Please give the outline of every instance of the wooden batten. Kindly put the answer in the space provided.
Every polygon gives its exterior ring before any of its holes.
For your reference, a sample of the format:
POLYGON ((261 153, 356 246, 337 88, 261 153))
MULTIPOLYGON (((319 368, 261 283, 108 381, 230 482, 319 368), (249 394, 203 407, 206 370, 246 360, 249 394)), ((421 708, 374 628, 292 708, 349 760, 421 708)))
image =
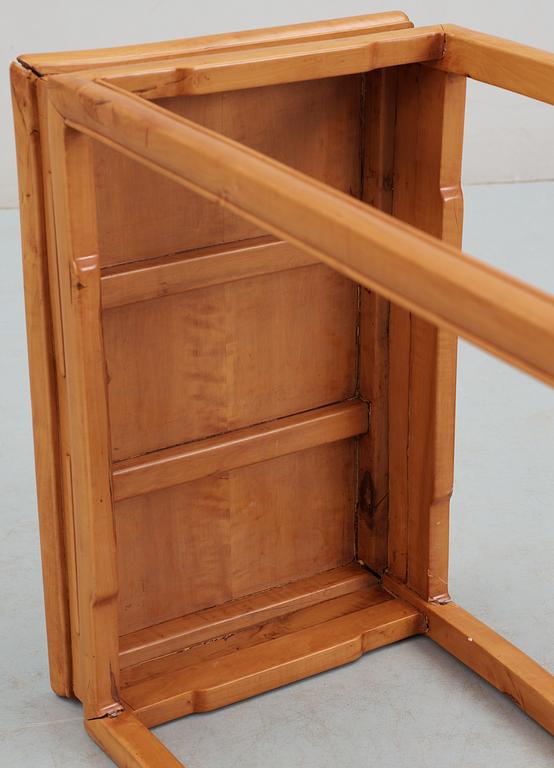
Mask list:
POLYGON ((120 661, 122 668, 135 665, 179 651, 189 646, 207 641, 211 638, 225 636, 250 626, 254 626, 293 612, 358 591, 377 583, 376 577, 355 563, 347 566, 323 572, 314 576, 211 608, 125 635, 120 638, 120 661))
POLYGON ((342 404, 326 407, 241 430, 116 463, 113 472, 113 493, 116 501, 151 492, 243 466, 265 461, 280 456, 356 436, 368 430, 368 409, 365 403, 353 400, 342 404))
POLYGON ((148 99, 222 92, 272 85, 363 73, 380 68, 440 59, 444 46, 444 34, 441 25, 411 30, 399 30, 314 42, 307 42, 236 52, 224 52, 176 59, 169 70, 167 63, 147 68, 134 67, 112 72, 101 71, 86 73, 91 77, 97 77, 148 99))
POLYGON ((139 301, 143 301, 247 278, 315 264, 318 260, 303 253, 293 246, 270 237, 261 237, 234 243, 203 248, 178 254, 160 257, 107 268, 102 271, 102 307, 107 309, 139 301))
POLYGON ((194 712, 208 711, 354 660, 367 651, 424 631, 420 612, 401 600, 387 600, 380 586, 372 586, 293 613, 207 644, 193 646, 186 651, 124 670, 123 699, 143 723, 149 727, 194 712))
POLYGON ((132 45, 101 49, 55 53, 24 54, 18 58, 24 64, 44 75, 101 67, 105 68, 133 63, 150 64, 157 61, 171 59, 187 54, 212 52, 220 50, 237 50, 259 46, 281 45, 284 41, 295 42, 330 39, 396 29, 409 28, 413 26, 406 14, 400 11, 390 11, 342 18, 228 33, 139 45, 132 45))

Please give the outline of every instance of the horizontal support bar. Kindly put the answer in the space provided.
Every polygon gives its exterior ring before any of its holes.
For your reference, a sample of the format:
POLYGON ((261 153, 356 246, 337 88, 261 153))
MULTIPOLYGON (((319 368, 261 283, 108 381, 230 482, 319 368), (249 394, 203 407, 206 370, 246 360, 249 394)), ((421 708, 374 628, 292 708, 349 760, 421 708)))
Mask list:
POLYGON ((549 104, 554 104, 554 53, 549 52, 507 40, 453 25, 444 25, 446 35, 445 50, 442 60, 433 65, 441 69, 515 92, 549 104))
POLYGON ((113 473, 113 495, 115 501, 148 493, 201 478, 321 445, 352 437, 366 432, 368 428, 368 408, 366 403, 356 400, 352 400, 337 405, 327 406, 300 414, 242 429, 115 463, 113 473))
POLYGON ((461 336, 550 384, 554 383, 554 302, 552 297, 467 256, 456 249, 295 170, 135 96, 106 85, 90 82, 73 75, 62 75, 48 79, 50 98, 72 128, 82 131, 180 183, 200 193, 314 255, 344 275, 430 321, 461 336))
POLYGON ((124 668, 177 652, 186 647, 228 634, 313 605, 345 595, 376 584, 377 578, 356 563, 347 566, 326 571, 313 576, 226 603, 124 635, 120 639, 120 666, 124 668))
MULTIPOLYGON (((225 634, 212 636, 205 641, 183 647, 177 652, 126 668, 122 674, 121 690, 135 687, 155 678, 160 679, 167 676, 171 679, 177 673, 181 674, 186 669, 193 672, 201 666, 208 667, 231 652, 232 654, 266 644, 284 636, 289 636, 306 629, 387 602, 394 601, 393 597, 377 583, 330 599, 321 601, 313 605, 291 611, 257 624, 251 624, 236 631, 231 630, 225 634)), ((423 617, 419 626, 423 628, 423 617)))
POLYGON ((298 42, 306 40, 327 39, 349 35, 365 34, 370 31, 380 31, 410 27, 413 25, 404 12, 392 11, 320 21, 190 38, 156 43, 57 53, 26 54, 19 57, 20 61, 42 74, 50 74, 87 69, 94 67, 106 67, 136 63, 143 64, 202 52, 222 50, 238 50, 249 47, 282 44, 284 40, 298 42))
POLYGON ((234 243, 204 248, 107 268, 103 270, 101 284, 103 309, 115 307, 251 277, 320 263, 318 259, 304 253, 289 243, 277 241, 269 236, 234 243))
MULTIPOLYGON (((122 697, 143 723, 149 727, 195 712, 209 711, 355 660, 364 653, 421 632, 423 625, 421 613, 399 599, 383 600, 383 595, 376 595, 380 587, 373 587, 368 590, 369 603, 376 596, 378 603, 326 621, 323 616, 314 624, 297 630, 293 616, 290 621, 291 629, 278 637, 259 643, 183 668, 179 668, 181 654, 174 654, 175 668, 136 683, 122 689, 122 697)), ((349 598, 339 598, 327 605, 316 606, 324 612, 332 612, 334 602, 350 602, 349 598)))
POLYGON ((454 603, 441 605, 424 601, 405 585, 386 575, 382 584, 389 592, 411 604, 428 618, 428 636, 499 690, 511 698, 518 706, 550 732, 554 734, 554 677, 536 662, 486 625, 454 603))
POLYGON ((236 51, 191 56, 145 68, 135 67, 124 72, 115 73, 97 72, 102 79, 149 99, 213 93, 362 73, 380 68, 441 59, 444 46, 444 36, 442 26, 434 26, 381 32, 329 40, 313 41, 236 51))

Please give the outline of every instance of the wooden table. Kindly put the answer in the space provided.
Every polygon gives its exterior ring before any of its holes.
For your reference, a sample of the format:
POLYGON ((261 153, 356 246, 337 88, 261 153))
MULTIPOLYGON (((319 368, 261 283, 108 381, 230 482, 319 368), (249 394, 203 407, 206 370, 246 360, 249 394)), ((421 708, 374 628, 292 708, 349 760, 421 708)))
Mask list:
POLYGON ((448 517, 452 484, 457 334, 550 384, 554 382, 554 299, 461 253, 462 203, 460 180, 466 78, 470 77, 554 104, 554 55, 449 25, 415 28, 403 13, 390 13, 108 50, 22 56, 12 66, 37 479, 51 682, 56 693, 81 699, 87 730, 120 767, 180 765, 148 728, 189 713, 210 710, 353 660, 371 649, 423 632, 494 685, 551 732, 554 727, 554 686, 550 673, 453 602, 448 593, 448 517))

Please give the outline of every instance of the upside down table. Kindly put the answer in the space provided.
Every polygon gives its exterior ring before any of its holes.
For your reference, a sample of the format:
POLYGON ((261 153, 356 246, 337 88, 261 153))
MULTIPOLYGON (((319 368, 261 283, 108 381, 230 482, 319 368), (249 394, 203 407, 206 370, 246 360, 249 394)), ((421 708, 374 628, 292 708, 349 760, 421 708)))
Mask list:
POLYGON ((404 13, 390 13, 117 49, 21 56, 11 69, 19 172, 24 269, 40 527, 51 683, 56 693, 81 699, 87 731, 121 767, 180 765, 149 730, 154 725, 194 712, 210 710, 353 660, 369 650, 423 632, 510 697, 548 730, 554 729, 554 685, 547 671, 452 601, 448 591, 448 521, 452 479, 457 338, 458 334, 551 385, 554 381, 554 300, 463 254, 460 176, 466 78, 470 77, 554 104, 554 55, 449 25, 414 28, 404 13))

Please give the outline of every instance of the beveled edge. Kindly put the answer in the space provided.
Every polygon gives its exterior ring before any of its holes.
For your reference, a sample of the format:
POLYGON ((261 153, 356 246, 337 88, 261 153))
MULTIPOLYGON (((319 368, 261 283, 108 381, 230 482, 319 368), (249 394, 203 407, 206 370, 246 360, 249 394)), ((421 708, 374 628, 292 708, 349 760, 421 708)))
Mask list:
POLYGON ((373 31, 400 29, 414 26, 407 15, 401 11, 385 12, 333 19, 326 21, 313 21, 296 24, 179 39, 168 41, 75 51, 43 53, 26 53, 18 56, 18 61, 39 76, 84 70, 94 67, 109 67, 127 64, 153 62, 195 53, 273 45, 285 42, 299 42, 305 40, 329 39, 351 35, 358 35, 373 31))

